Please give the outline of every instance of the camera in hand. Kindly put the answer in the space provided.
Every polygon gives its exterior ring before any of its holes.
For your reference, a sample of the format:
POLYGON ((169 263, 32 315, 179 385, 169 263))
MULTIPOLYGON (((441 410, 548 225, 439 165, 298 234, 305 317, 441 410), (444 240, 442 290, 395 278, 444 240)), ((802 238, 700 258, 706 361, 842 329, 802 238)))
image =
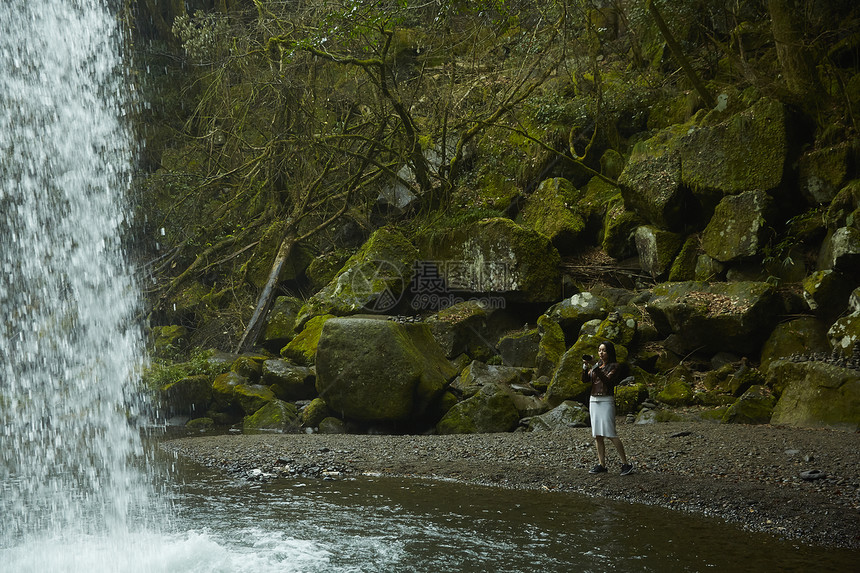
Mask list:
POLYGON ((591 361, 593 358, 593 356, 589 354, 584 354, 583 356, 582 354, 582 359, 586 361, 591 361))

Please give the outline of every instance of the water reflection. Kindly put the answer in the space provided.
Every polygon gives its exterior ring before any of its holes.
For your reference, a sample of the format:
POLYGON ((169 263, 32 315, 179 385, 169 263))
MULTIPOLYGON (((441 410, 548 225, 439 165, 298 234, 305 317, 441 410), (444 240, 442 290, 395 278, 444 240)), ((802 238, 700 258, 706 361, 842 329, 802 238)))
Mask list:
POLYGON ((186 475, 186 484, 173 492, 180 534, 208 540, 233 557, 233 565, 247 571, 236 556, 253 556, 256 571, 282 571, 301 562, 296 571, 358 571, 365 572, 420 571, 683 571, 728 570, 782 571, 813 567, 834 571, 852 571, 859 552, 804 548, 763 535, 747 533, 719 522, 657 508, 637 506, 561 493, 512 491, 447 482, 370 477, 332 481, 284 481, 265 484, 240 483, 194 466, 180 464, 178 470, 186 475))

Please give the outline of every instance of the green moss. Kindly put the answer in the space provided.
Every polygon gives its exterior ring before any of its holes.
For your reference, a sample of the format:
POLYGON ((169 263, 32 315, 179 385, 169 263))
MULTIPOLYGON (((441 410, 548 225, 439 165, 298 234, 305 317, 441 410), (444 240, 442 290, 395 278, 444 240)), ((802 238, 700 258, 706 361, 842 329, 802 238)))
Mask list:
POLYGON ((546 315, 542 315, 538 318, 537 325, 538 333, 540 338, 536 362, 537 368, 537 376, 551 376, 561 360, 566 348, 564 332, 560 326, 546 315))
POLYGON ((274 393, 268 386, 246 384, 237 384, 233 389, 235 399, 239 404, 247 416, 252 414, 268 403, 277 399, 274 393))
POLYGON ((529 199, 520 214, 520 218, 525 225, 549 238, 556 247, 563 251, 571 251, 576 245, 576 240, 585 228, 585 222, 581 214, 577 212, 577 200, 579 193, 570 182, 562 178, 546 179, 529 199))
POLYGON ((277 400, 272 400, 261 407, 251 415, 245 417, 243 424, 243 430, 246 433, 265 432, 277 431, 278 432, 290 432, 297 431, 299 425, 299 421, 296 406, 290 403, 277 400))
POLYGON ((615 392, 616 414, 623 415, 636 412, 640 404, 648 398, 648 390, 645 384, 641 383, 616 387, 615 392))
POLYGON ((689 236, 686 240, 671 267, 668 278, 669 281, 686 281, 695 279, 695 272, 698 255, 698 236, 689 236))
POLYGON ((281 356, 287 359, 303 365, 309 365, 314 363, 316 351, 320 336, 324 325, 326 321, 334 317, 334 315, 326 314, 328 315, 317 316, 309 320, 302 331, 285 346, 281 351, 281 356))
POLYGON ((324 400, 320 398, 316 398, 309 403, 302 412, 302 425, 306 427, 318 427, 321 421, 325 418, 332 416, 332 412, 328 407, 324 400))

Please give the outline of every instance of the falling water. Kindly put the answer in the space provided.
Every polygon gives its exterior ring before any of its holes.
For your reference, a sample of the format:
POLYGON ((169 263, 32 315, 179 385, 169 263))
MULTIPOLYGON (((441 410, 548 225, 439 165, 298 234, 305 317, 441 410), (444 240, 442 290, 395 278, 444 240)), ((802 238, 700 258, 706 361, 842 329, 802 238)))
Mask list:
POLYGON ((120 21, 108 0, 6 0, 0 4, 0 270, 0 523, 0 551, 7 552, 38 540, 51 540, 55 549, 85 536, 114 536, 128 530, 129 516, 146 502, 146 481, 134 464, 143 452, 138 432, 132 423, 138 406, 132 391, 140 359, 141 335, 133 324, 137 301, 132 275, 125 261, 121 236, 127 224, 126 192, 129 186, 132 144, 124 116, 129 100, 124 80, 120 21))

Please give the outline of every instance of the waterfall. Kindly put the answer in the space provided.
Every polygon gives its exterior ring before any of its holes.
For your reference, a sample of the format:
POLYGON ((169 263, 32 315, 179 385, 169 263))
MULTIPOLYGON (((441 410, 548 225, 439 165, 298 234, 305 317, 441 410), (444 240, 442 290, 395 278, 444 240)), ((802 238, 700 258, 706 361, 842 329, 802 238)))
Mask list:
POLYGON ((138 306, 136 286, 120 239, 128 224, 127 192, 130 184, 133 143, 125 117, 130 101, 122 56, 123 39, 120 19, 108 0, 5 0, 0 5, 0 317, 0 556, 35 539, 53 539, 56 548, 75 536, 116 534, 128 530, 129 516, 146 503, 148 480, 137 466, 143 451, 138 429, 132 423, 138 413, 135 386, 141 360, 141 333, 133 322, 138 306))

